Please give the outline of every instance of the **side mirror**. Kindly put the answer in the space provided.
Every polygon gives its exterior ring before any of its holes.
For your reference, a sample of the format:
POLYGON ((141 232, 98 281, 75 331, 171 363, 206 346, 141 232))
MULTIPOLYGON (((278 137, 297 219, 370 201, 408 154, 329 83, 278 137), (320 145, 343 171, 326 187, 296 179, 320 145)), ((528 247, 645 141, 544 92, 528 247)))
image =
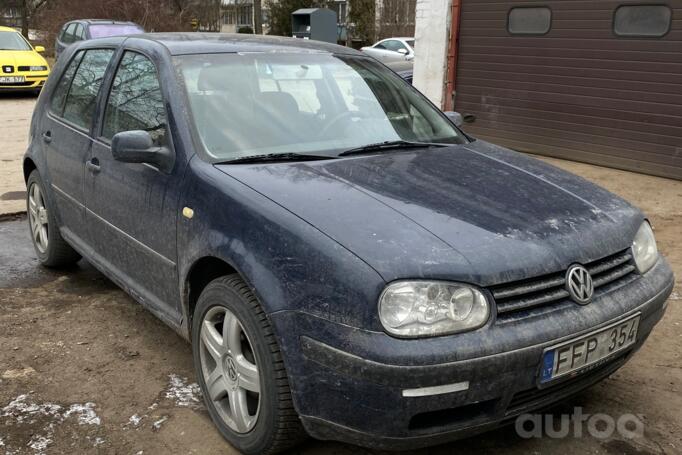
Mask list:
POLYGON ((155 147, 151 136, 147 131, 137 130, 120 132, 112 137, 111 149, 114 159, 118 161, 130 163, 145 163, 153 165, 163 172, 168 173, 172 170, 175 158, 169 148, 165 147, 155 147))
POLYGON ((462 127, 464 120, 463 116, 460 113, 452 111, 446 111, 444 113, 453 124, 458 127, 462 127))
POLYGON ((403 55, 406 55, 410 52, 407 49, 403 48, 400 49, 399 48, 397 52, 403 55))
POLYGON ((39 53, 43 53, 45 52, 45 48, 44 47, 39 45, 34 47, 34 50, 39 53))

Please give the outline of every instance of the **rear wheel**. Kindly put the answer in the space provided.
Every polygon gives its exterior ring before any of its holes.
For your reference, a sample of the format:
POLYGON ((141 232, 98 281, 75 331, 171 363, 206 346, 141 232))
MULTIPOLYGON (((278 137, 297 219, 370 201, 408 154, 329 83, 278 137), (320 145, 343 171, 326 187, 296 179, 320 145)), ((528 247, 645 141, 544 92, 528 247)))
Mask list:
POLYGON ((32 242, 40 263, 48 267, 59 267, 73 264, 78 261, 81 257, 71 246, 64 241, 58 229, 53 210, 45 193, 43 184, 38 171, 34 170, 30 175, 27 182, 27 214, 32 242))
POLYGON ((293 405, 287 377, 278 345, 266 316, 255 296, 237 274, 219 278, 211 282, 203 291, 195 309, 192 330, 193 353, 196 372, 210 416, 224 437, 234 446, 245 454, 273 454, 289 448, 304 439, 305 434, 293 405))

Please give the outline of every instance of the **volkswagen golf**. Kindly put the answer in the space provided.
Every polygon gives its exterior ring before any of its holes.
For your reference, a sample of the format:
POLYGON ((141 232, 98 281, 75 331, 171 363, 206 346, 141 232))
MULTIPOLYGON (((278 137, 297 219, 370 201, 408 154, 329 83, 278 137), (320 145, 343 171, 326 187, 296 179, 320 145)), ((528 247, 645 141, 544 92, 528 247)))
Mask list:
POLYGON ((469 136, 458 128, 460 115, 441 112, 413 87, 376 60, 348 48, 305 40, 211 34, 153 34, 83 41, 68 48, 58 62, 36 106, 23 167, 27 185, 28 223, 38 259, 47 267, 67 266, 83 257, 191 343, 196 373, 210 416, 225 439, 246 454, 276 453, 308 436, 394 450, 428 446, 499 427, 521 414, 548 406, 607 377, 632 357, 664 314, 674 280, 670 267, 658 253, 652 228, 642 212, 604 189, 538 160, 469 136))

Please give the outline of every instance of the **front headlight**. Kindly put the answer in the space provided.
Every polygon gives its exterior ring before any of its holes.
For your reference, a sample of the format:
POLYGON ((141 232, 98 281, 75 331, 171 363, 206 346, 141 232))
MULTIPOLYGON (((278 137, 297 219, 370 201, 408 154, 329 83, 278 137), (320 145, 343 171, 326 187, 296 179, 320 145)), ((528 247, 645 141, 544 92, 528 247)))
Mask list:
POLYGON ((45 71, 47 70, 47 66, 30 66, 30 71, 45 71))
POLYGON ((475 288, 462 284, 443 282, 421 281, 401 281, 390 284, 381 295, 379 303, 379 315, 382 324, 389 333, 399 336, 410 337, 420 337, 442 335, 471 330, 481 327, 488 319, 490 312, 489 303, 483 294, 475 288))
POLYGON ((632 246, 632 250, 635 263, 639 272, 644 273, 650 269, 656 262, 658 257, 658 253, 655 239, 653 231, 650 225, 647 221, 644 221, 635 236, 632 246))

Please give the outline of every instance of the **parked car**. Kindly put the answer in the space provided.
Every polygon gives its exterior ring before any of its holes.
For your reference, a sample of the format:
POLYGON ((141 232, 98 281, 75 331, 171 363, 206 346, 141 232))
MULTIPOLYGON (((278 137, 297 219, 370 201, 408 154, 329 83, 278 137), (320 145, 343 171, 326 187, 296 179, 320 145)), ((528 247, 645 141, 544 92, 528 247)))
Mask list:
POLYGON ((47 62, 40 53, 45 51, 44 47, 40 46, 33 47, 19 32, 12 28, 0 26, 0 91, 17 90, 28 90, 39 93, 48 77, 50 69, 47 62))
POLYGON ((389 38, 380 41, 371 46, 363 47, 360 50, 384 62, 393 62, 398 61, 413 60, 414 56, 415 38, 389 38))
POLYGON ((386 63, 386 67, 387 66, 401 77, 411 84, 413 83, 413 71, 414 63, 413 59, 408 61, 398 61, 390 62, 386 63))
POLYGON ((23 165, 27 186, 28 223, 39 263, 52 267, 71 265, 83 257, 191 343, 197 376, 209 414, 224 437, 244 454, 273 453, 291 446, 306 435, 366 446, 403 449, 440 443, 507 424, 516 416, 543 408, 599 381, 623 365, 640 348, 664 312, 675 279, 665 259, 658 254, 652 228, 642 212, 602 188, 541 161, 466 135, 426 98, 373 58, 345 47, 297 39, 194 33, 145 35, 85 41, 66 49, 36 106, 23 165))
POLYGON ((65 23, 57 36, 55 44, 55 54, 57 59, 66 47, 74 43, 85 40, 115 36, 121 36, 145 33, 143 27, 133 22, 98 19, 81 19, 65 23))

